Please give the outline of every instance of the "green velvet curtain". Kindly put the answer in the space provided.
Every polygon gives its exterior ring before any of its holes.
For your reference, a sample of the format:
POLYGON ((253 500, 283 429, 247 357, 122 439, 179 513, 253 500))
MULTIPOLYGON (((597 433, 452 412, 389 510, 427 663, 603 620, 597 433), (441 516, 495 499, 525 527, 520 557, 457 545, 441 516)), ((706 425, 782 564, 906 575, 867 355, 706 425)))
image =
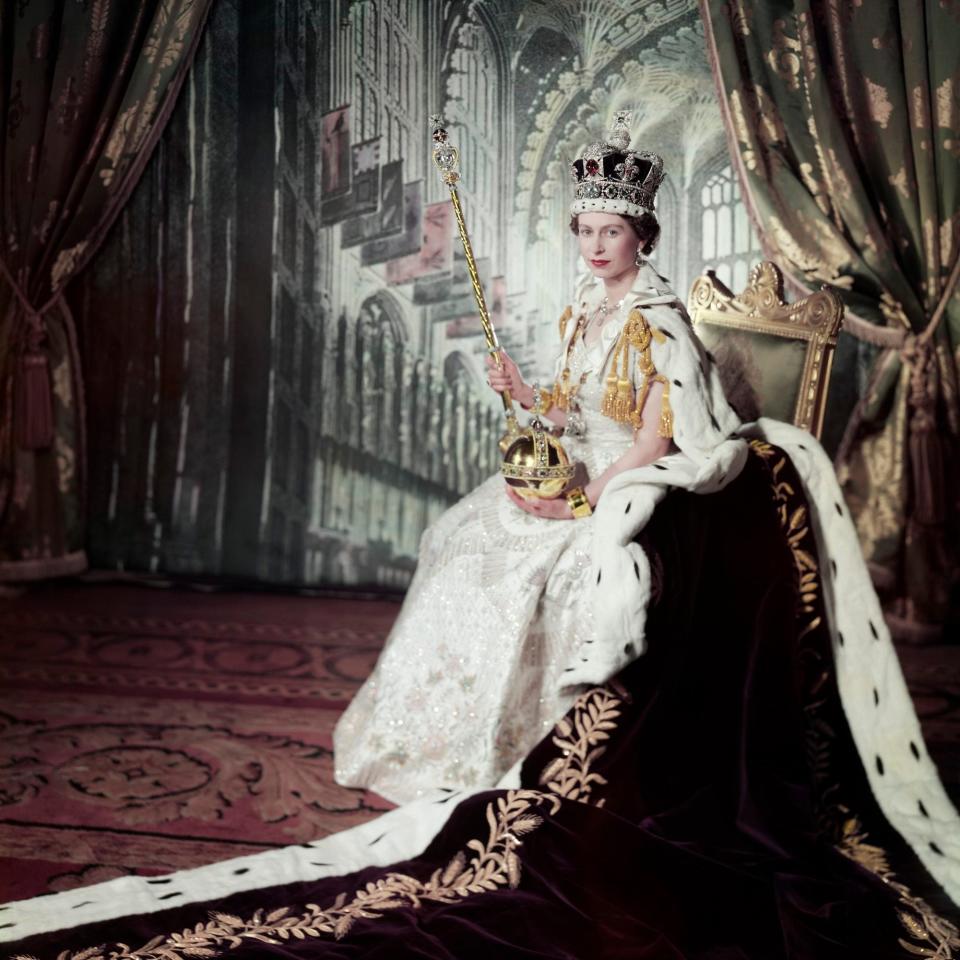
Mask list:
POLYGON ((21 0, 0 5, 0 276, 0 580, 20 580, 73 573, 84 568, 84 400, 75 329, 62 291, 94 254, 130 194, 167 119, 196 45, 211 0, 21 0))
POLYGON ((889 0, 870 3, 822 0, 701 0, 701 11, 731 151, 749 209, 766 251, 800 287, 834 286, 846 303, 845 331, 871 346, 868 379, 838 452, 837 466, 865 553, 892 620, 920 635, 937 634, 949 616, 950 590, 957 580, 958 484, 954 481, 960 424, 957 389, 960 354, 960 293, 957 286, 960 240, 960 117, 960 4, 938 0, 889 0))

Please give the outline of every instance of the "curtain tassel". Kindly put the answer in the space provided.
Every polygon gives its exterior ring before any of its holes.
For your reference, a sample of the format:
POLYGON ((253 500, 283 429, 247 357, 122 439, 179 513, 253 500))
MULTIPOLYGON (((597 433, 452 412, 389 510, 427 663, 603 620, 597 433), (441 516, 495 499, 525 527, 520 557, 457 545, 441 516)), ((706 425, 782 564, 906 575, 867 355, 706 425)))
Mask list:
POLYGON ((938 525, 943 523, 946 515, 945 460, 941 437, 936 425, 936 411, 939 384, 933 350, 927 340, 914 344, 910 344, 905 352, 907 361, 911 364, 909 403, 912 410, 909 427, 909 449, 913 498, 913 518, 921 524, 938 525))
POLYGON ((936 430, 912 430, 909 443, 914 499, 914 518, 920 523, 928 525, 940 525, 945 519, 944 460, 941 438, 936 430))
POLYGON ((54 437, 52 397, 52 388, 48 358, 42 348, 31 345, 21 355, 19 363, 19 373, 16 403, 17 430, 19 446, 25 450, 43 450, 52 446, 54 437))

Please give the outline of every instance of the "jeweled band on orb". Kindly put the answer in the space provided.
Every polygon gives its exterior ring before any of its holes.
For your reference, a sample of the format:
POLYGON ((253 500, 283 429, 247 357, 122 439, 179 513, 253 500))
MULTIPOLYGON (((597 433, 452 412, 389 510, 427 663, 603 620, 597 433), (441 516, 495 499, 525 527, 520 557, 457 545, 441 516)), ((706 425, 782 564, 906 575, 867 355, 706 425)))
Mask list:
POLYGON ((566 464, 540 466, 534 466, 505 462, 501 465, 500 474, 506 478, 513 479, 536 480, 541 479, 569 479, 573 472, 573 467, 566 464))
POLYGON ((567 500, 572 512, 574 518, 578 519, 590 516, 593 512, 590 502, 583 488, 579 486, 574 488, 567 493, 567 500))

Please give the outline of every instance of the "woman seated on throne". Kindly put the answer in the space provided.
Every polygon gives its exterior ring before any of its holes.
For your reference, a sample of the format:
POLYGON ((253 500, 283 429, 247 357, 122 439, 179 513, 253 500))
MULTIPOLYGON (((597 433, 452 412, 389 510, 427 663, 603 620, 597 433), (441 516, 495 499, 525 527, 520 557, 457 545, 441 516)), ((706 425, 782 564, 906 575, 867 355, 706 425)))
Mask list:
MULTIPOLYGON (((589 272, 577 285, 573 304, 560 317, 560 351, 553 388, 542 390, 527 383, 510 357, 501 351, 501 366, 488 357, 489 384, 557 425, 569 456, 582 470, 576 486, 558 499, 526 499, 495 475, 445 513, 422 538, 417 574, 376 669, 341 719, 335 735, 336 777, 343 785, 367 787, 398 803, 413 799, 430 789, 493 786, 568 709, 580 683, 607 678, 575 668, 598 638, 590 586, 594 524, 592 514, 611 480, 676 452, 673 404, 686 422, 684 398, 653 365, 651 345, 671 339, 697 348, 682 305, 647 259, 661 232, 653 211, 655 194, 663 175, 660 157, 624 152, 629 138, 621 131, 622 144, 600 145, 573 166, 581 181, 570 224, 589 272), (600 178, 599 163, 610 164, 611 180, 600 178), (615 199, 603 194, 615 182, 615 199)), ((705 411, 712 395, 691 382, 686 390, 705 411)), ((739 423, 725 402, 717 413, 728 433, 739 423)))
MULTIPOLYGON (((824 941, 840 930, 811 916, 851 890, 823 860, 823 839, 854 860, 873 861, 881 886, 893 876, 882 851, 866 843, 865 821, 929 884, 928 870, 956 899, 960 898, 960 836, 957 815, 922 747, 921 733, 829 461, 813 437, 782 422, 743 424, 724 396, 718 371, 695 335, 681 301, 647 260, 660 235, 654 200, 664 172, 658 155, 630 151, 626 117, 620 116, 608 141, 593 144, 571 165, 576 188, 570 225, 587 269, 559 323, 558 357, 552 386, 530 385, 508 355, 487 362, 489 384, 553 423, 580 474, 561 498, 529 500, 494 476, 445 513, 423 536, 416 576, 377 667, 337 725, 336 777, 344 785, 368 787, 400 804, 437 791, 534 786, 585 802, 600 790, 655 836, 682 835, 705 859, 756 866, 774 848, 805 880, 785 883, 777 896, 803 933, 777 931, 801 956, 830 956, 824 941), (621 710, 633 716, 631 731, 602 774, 593 768, 615 739, 621 710)), ((883 934, 851 925, 857 956, 894 954, 896 914, 885 907, 891 925, 883 934)), ((919 941, 941 949, 946 937, 926 931, 919 941)), ((733 950, 704 956, 775 956, 733 950)))
POLYGON ((288 870, 288 882, 267 888, 229 876, 231 896, 205 904, 217 886, 177 881, 187 905, 84 937, 82 929, 26 944, 86 947, 108 939, 153 944, 137 957, 226 956, 675 958, 706 959, 960 957, 960 934, 948 917, 960 901, 960 827, 930 759, 829 460, 813 437, 789 425, 766 420, 744 425, 725 399, 714 364, 695 336, 680 301, 646 259, 659 235, 654 199, 664 173, 659 156, 631 150, 623 116, 607 141, 592 144, 575 162, 571 226, 587 269, 560 321, 554 384, 529 385, 508 355, 488 364, 489 382, 553 424, 580 473, 556 500, 525 499, 495 475, 450 509, 424 533, 416 576, 376 668, 342 718, 335 734, 336 779, 344 785, 369 788, 404 806, 352 831, 319 841, 288 870))

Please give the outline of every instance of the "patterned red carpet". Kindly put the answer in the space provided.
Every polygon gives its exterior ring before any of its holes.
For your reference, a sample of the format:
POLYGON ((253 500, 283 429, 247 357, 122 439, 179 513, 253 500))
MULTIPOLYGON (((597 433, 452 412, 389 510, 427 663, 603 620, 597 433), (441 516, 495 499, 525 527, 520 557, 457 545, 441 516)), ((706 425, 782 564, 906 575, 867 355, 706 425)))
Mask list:
MULTIPOLYGON (((371 668, 399 607, 388 601, 353 601, 251 593, 201 593, 104 584, 40 587, 0 606, 0 902, 91 883, 126 873, 157 874, 319 837, 368 819, 389 806, 375 795, 338 788, 331 779, 331 732, 337 717, 371 668)), ((960 799, 960 646, 901 649, 904 667, 922 719, 930 750, 956 799, 960 799)))
POLYGON ((41 587, 0 606, 0 901, 83 885, 128 873, 156 874, 316 838, 364 821, 390 805, 376 796, 337 787, 332 780, 331 732, 336 719, 371 668, 399 606, 387 601, 349 601, 263 594, 211 594, 116 585, 41 587))

